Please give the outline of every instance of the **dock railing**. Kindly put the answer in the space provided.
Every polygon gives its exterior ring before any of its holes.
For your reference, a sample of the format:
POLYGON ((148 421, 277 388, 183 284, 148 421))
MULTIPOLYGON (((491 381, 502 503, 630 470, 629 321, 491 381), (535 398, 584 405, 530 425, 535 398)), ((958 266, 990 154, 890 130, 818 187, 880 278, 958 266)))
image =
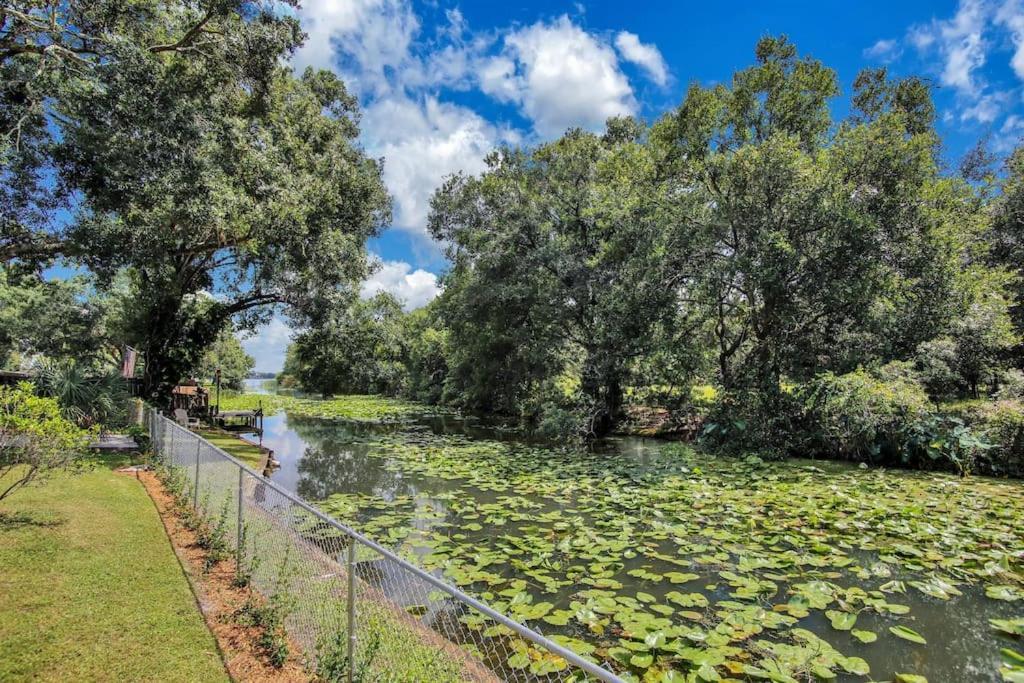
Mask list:
POLYGON ((536 628, 519 623, 392 551, 320 511, 199 436, 147 407, 143 416, 157 461, 181 482, 195 510, 226 542, 235 556, 238 574, 283 616, 288 637, 302 649, 306 663, 330 681, 552 681, 585 680, 619 683, 623 681, 594 658, 582 655, 565 646, 576 641, 555 635, 548 639, 536 628))

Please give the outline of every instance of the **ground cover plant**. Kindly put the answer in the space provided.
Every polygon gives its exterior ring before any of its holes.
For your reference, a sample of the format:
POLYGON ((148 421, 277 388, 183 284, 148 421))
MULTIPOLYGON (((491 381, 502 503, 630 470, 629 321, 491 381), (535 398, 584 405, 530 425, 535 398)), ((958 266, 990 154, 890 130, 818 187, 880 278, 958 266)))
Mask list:
POLYGON ((27 487, 0 505, 0 590, 5 606, 0 612, 0 680, 185 680, 228 681, 215 641, 206 626, 148 495, 133 477, 112 472, 114 468, 128 463, 125 458, 96 458, 88 470, 76 475, 57 474, 42 487, 27 487))
MULTIPOLYGON (((848 676, 863 680, 928 673, 928 662, 944 644, 942 625, 933 622, 934 612, 953 600, 971 601, 972 609, 1016 619, 1024 608, 1024 490, 1019 482, 828 465, 711 458, 682 445, 666 445, 660 458, 642 468, 598 453, 582 453, 428 433, 402 431, 366 437, 367 457, 379 459, 382 468, 406 478, 446 484, 370 494, 339 493, 319 503, 326 511, 382 541, 401 548, 466 590, 479 594, 510 615, 561 639, 570 647, 639 680, 716 680, 720 677, 789 681, 848 676), (926 648, 929 657, 915 657, 913 648, 926 648), (893 668, 872 671, 871 660, 893 668)), ((999 630, 984 621, 976 627, 988 650, 972 654, 985 675, 997 681, 999 630)), ((523 643, 503 665, 534 670, 563 666, 523 643)), ((481 618, 468 617, 463 625, 488 637, 507 638, 510 634, 481 618)), ((1020 650, 1008 635, 1002 645, 1020 650)))

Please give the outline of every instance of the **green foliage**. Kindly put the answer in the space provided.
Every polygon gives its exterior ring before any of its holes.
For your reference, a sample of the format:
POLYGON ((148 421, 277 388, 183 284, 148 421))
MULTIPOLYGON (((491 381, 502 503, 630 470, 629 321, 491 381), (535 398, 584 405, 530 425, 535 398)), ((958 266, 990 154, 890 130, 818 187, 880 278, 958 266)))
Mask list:
POLYGON ((236 565, 236 570, 232 582, 234 586, 241 588, 248 587, 260 565, 261 561, 259 553, 255 551, 254 543, 251 538, 252 534, 250 522, 246 522, 242 525, 238 542, 237 553, 240 560, 236 565))
POLYGON ((27 366, 34 356, 61 357, 75 356, 84 360, 97 355, 102 349, 102 339, 95 328, 102 322, 103 310, 97 298, 87 298, 88 286, 82 277, 64 281, 42 281, 35 273, 19 274, 16 270, 0 266, 0 368, 27 366))
POLYGON ((228 558, 230 553, 230 547, 227 536, 229 527, 229 516, 231 501, 231 494, 229 493, 222 505, 218 516, 213 520, 209 520, 197 530, 197 545, 205 551, 204 562, 204 572, 208 572, 220 562, 228 558))
POLYGON ((244 387, 244 381, 253 368, 255 362, 253 358, 246 353, 238 339, 231 329, 225 328, 206 351, 196 372, 196 376, 205 382, 213 382, 216 372, 220 370, 222 387, 230 390, 241 391, 244 387))
POLYGON ((405 393, 414 400, 430 404, 435 404, 441 401, 449 372, 448 361, 451 353, 449 347, 449 333, 437 313, 436 305, 432 302, 427 307, 413 311, 403 318, 402 333, 405 343, 405 363, 408 380, 405 393))
POLYGON ((672 216, 664 211, 670 187, 658 182, 658 168, 644 139, 644 128, 631 120, 611 120, 603 137, 574 129, 560 139, 533 149, 497 151, 487 158, 488 168, 480 177, 455 176, 449 179, 432 200, 431 234, 450 245, 448 253, 454 264, 438 307, 449 328, 450 357, 446 391, 451 400, 471 408, 516 414, 546 401, 533 396, 568 369, 580 376, 580 430, 596 434, 607 433, 619 419, 631 360, 650 350, 654 326, 673 317, 672 265, 685 255, 680 236, 663 228, 672 216))
POLYGON ((365 272, 364 241, 389 219, 389 205, 378 162, 368 158, 357 144, 357 103, 332 73, 310 70, 298 76, 282 63, 303 39, 295 16, 248 0, 230 0, 205 6, 175 2, 136 8, 115 2, 41 3, 53 12, 45 22, 32 21, 38 2, 21 14, 6 14, 0 68, 12 85, 0 92, 4 193, 17 198, 1 226, 0 250, 6 262, 37 262, 60 255, 84 265, 106 281, 127 268, 133 273, 135 294, 129 333, 146 360, 143 379, 148 396, 167 401, 170 387, 197 367, 204 351, 230 321, 249 329, 267 317, 271 305, 284 305, 297 317, 310 315, 341 290, 352 289, 365 272), (60 233, 46 226, 64 223, 48 218, 74 195, 74 222, 60 233), (25 152, 9 142, 26 137, 25 152), (46 186, 55 185, 68 197, 58 196, 46 186))
POLYGON ((940 337, 918 344, 915 355, 915 362, 917 374, 930 396, 937 398, 953 395, 962 388, 962 379, 957 371, 958 361, 958 347, 956 341, 947 337, 940 337))
POLYGON ((107 430, 124 426, 128 421, 129 397, 125 381, 117 373, 110 371, 99 373, 77 361, 69 360, 44 362, 38 369, 36 381, 37 391, 42 395, 56 399, 65 418, 83 427, 97 427, 107 430))
POLYGON ((406 383, 403 359, 402 311, 399 303, 391 294, 381 293, 368 300, 356 300, 347 306, 334 308, 325 319, 317 321, 314 326, 298 335, 294 343, 293 356, 294 365, 288 369, 305 390, 327 396, 338 393, 379 393, 395 395, 404 389, 406 383))
POLYGON ((294 569, 290 564, 290 545, 286 550, 279 565, 276 569, 274 584, 268 599, 264 600, 251 596, 235 613, 235 618, 240 624, 257 627, 259 633, 255 644, 272 665, 280 669, 285 663, 289 655, 289 643, 284 623, 294 606, 295 599, 289 586, 294 569))
POLYGON ((348 634, 343 631, 336 632, 332 637, 323 639, 317 648, 317 680, 326 683, 340 683, 347 681, 354 683, 370 683, 383 679, 371 671, 382 645, 381 631, 375 629, 370 632, 366 643, 361 643, 357 649, 358 659, 352 668, 354 674, 352 678, 348 677, 350 666, 348 651, 349 643, 348 634))
POLYGON ((801 397, 811 428, 810 445, 816 453, 832 454, 856 460, 875 462, 907 461, 911 458, 905 447, 915 426, 932 413, 932 404, 920 385, 911 380, 896 378, 885 381, 862 369, 842 375, 824 373, 801 389, 801 397))
POLYGON ((983 437, 993 447, 985 451, 981 465, 984 471, 997 475, 1024 476, 1024 406, 1018 399, 993 401, 972 401, 949 406, 945 409, 983 437))
POLYGON ((75 465, 84 453, 91 435, 64 417, 56 400, 37 396, 31 384, 24 383, 14 387, 0 385, 0 501, 31 482, 40 482, 58 472, 66 471, 75 465))

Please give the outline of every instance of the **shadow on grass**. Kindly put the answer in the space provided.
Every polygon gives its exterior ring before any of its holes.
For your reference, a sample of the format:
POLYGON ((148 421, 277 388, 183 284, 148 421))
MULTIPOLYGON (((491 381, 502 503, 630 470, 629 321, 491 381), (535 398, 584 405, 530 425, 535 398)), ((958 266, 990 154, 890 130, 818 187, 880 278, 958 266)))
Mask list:
POLYGON ((13 511, 0 511, 0 532, 7 531, 11 531, 27 527, 44 528, 50 528, 60 526, 66 522, 65 518, 58 517, 48 514, 36 514, 13 511))

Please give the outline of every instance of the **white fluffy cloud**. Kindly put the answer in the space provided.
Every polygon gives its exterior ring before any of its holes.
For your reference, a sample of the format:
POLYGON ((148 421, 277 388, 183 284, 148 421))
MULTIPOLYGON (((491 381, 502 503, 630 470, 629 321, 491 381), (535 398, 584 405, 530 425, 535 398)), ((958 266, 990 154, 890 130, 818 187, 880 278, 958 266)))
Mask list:
POLYGON ((665 86, 668 80, 668 70, 665 62, 659 50, 654 44, 642 44, 637 35, 627 31, 623 31, 618 33, 615 39, 615 46, 624 59, 641 67, 655 83, 661 86, 665 86))
POLYGON ((933 20, 928 24, 913 27, 910 32, 911 42, 921 51, 937 50, 943 60, 940 77, 942 84, 955 88, 961 95, 976 95, 982 87, 975 75, 975 71, 985 64, 988 45, 984 38, 984 32, 990 13, 990 6, 982 0, 961 0, 956 14, 948 20, 933 20))
POLYGON ((350 88, 358 92, 380 93, 389 89, 388 71, 407 67, 412 43, 419 29, 419 22, 407 0, 304 0, 298 15, 308 38, 292 59, 292 65, 301 71, 307 66, 340 70, 350 88))
POLYGON ((635 113, 637 106, 629 81, 620 69, 615 51, 606 43, 578 27, 565 15, 551 23, 539 22, 505 35, 502 54, 485 61, 481 69, 480 85, 483 91, 496 99, 517 104, 542 137, 560 136, 567 128, 578 126, 593 130, 600 129, 608 117, 635 113))
POLYGON ((439 294, 441 290, 436 275, 421 269, 413 270, 409 264, 401 261, 384 261, 379 264, 375 273, 362 284, 361 294, 365 299, 383 291, 391 293, 402 302, 405 310, 411 310, 424 306, 439 294))
POLYGON ((517 141, 515 131, 498 128, 465 107, 442 102, 432 95, 416 100, 406 96, 377 100, 367 108, 364 117, 364 138, 370 154, 385 157, 384 179, 394 199, 394 226, 424 235, 431 196, 446 175, 461 170, 471 174, 483 170, 485 155, 499 143, 517 141))
POLYGON ((1006 118, 998 133, 995 137, 993 144, 994 150, 1000 153, 1007 154, 1017 147, 1024 138, 1024 118, 1015 114, 1012 114, 1006 118))
POLYGON ((1009 93, 997 91, 980 96, 975 102, 961 111, 960 117, 963 122, 973 120, 983 124, 989 124, 995 121, 1009 102, 1011 98, 1009 93))
POLYGON ((1011 60, 1011 65, 1018 78, 1024 79, 1024 3, 1020 0, 1007 0, 999 9, 996 15, 996 22, 1010 31, 1012 41, 1015 47, 1015 51, 1011 60))

